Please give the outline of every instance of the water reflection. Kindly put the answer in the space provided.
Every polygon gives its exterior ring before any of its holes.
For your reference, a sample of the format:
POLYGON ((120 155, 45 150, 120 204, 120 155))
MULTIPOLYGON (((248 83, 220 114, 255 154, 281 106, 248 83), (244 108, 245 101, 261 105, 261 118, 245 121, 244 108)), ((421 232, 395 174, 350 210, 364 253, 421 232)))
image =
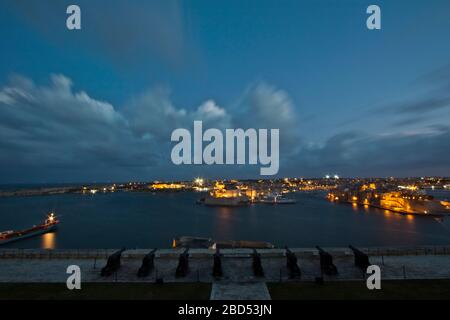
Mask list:
POLYGON ((54 232, 49 232, 51 233, 47 233, 43 234, 42 239, 42 243, 41 247, 44 249, 55 249, 55 238, 56 236, 54 232))
POLYGON ((218 214, 217 214, 216 218, 215 234, 219 235, 220 238, 225 239, 230 235, 230 232, 232 228, 232 220, 233 211, 231 208, 227 207, 218 207, 217 210, 218 214))

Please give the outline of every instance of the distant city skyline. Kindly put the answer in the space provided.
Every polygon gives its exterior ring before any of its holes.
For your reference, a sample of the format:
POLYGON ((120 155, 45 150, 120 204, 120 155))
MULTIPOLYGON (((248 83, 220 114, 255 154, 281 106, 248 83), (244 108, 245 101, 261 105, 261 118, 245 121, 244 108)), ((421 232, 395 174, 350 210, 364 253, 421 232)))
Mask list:
POLYGON ((323 177, 327 174, 348 177, 450 176, 450 166, 450 2, 445 0, 421 1, 276 1, 272 0, 211 2, 199 1, 110 1, 106 7, 102 1, 38 1, 7 0, 0 2, 0 34, 2 41, 0 74, 0 183, 33 183, 117 181, 188 180, 198 176, 209 178, 268 178, 259 176, 259 166, 189 165, 175 166, 170 160, 170 133, 177 128, 192 128, 194 120, 202 120, 206 127, 280 129, 280 164, 278 177, 323 177), (76 3, 82 10, 82 30, 69 31, 65 26, 67 5, 76 3), (366 29, 366 8, 371 4, 379 5, 382 12, 382 30, 366 29))

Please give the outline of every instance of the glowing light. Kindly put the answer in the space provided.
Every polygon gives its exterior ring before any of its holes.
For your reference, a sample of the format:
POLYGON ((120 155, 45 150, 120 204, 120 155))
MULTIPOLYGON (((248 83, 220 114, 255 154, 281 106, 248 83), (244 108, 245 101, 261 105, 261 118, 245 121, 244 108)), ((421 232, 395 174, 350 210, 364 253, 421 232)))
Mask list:
POLYGON ((339 177, 336 173, 334 176, 334 179, 339 179, 339 177))
POLYGON ((42 248, 45 249, 54 249, 55 247, 55 233, 51 232, 52 233, 45 233, 42 237, 42 248))
POLYGON ((195 179, 194 182, 195 184, 199 186, 203 186, 204 182, 204 179, 199 177, 195 179))
POLYGON ((179 190, 184 188, 185 186, 184 184, 180 184, 172 183, 168 184, 164 183, 156 183, 152 185, 151 184, 151 188, 155 190, 165 190, 163 189, 172 190, 179 190))

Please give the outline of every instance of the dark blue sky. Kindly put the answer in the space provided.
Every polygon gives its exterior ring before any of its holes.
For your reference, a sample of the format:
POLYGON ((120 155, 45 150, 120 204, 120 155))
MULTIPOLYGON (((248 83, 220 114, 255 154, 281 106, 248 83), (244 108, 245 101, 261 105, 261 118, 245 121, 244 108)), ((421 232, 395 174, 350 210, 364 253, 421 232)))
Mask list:
POLYGON ((23 1, 4 0, 0 4, 1 41, 0 88, 0 174, 1 182, 49 182, 176 178, 235 176, 256 177, 259 168, 249 168, 188 166, 176 167, 170 164, 170 132, 177 127, 190 127, 195 118, 217 127, 279 127, 281 131, 281 176, 321 176, 330 173, 352 176, 450 175, 450 132, 450 1, 268 1, 107 1, 23 1), (82 10, 82 31, 68 31, 65 26, 66 6, 77 3, 82 10), (369 31, 366 26, 368 4, 379 4, 382 14, 382 30, 369 31))

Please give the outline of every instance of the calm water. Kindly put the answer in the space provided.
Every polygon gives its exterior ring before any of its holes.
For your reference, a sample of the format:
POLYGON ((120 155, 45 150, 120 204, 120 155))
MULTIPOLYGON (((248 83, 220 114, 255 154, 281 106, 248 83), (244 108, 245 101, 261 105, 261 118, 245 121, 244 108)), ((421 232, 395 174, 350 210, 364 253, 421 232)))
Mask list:
MULTIPOLYGON (((0 198, 0 230, 5 230, 27 228, 40 222, 49 210, 56 210, 62 221, 57 232, 48 234, 6 245, 5 247, 30 248, 112 248, 122 247, 133 248, 170 247, 172 239, 177 236, 186 235, 238 240, 257 240, 271 242, 278 246, 307 247, 318 245, 327 246, 345 246, 349 244, 364 246, 399 245, 450 245, 450 216, 442 221, 433 218, 404 216, 382 210, 331 203, 326 200, 324 193, 298 193, 292 196, 298 199, 297 205, 273 206, 260 204, 242 208, 213 208, 196 205, 195 201, 201 196, 197 193, 155 194, 146 193, 109 193, 111 194, 84 195, 75 194, 54 196, 0 198)), ((450 194, 440 192, 438 197, 449 198, 450 194)))

